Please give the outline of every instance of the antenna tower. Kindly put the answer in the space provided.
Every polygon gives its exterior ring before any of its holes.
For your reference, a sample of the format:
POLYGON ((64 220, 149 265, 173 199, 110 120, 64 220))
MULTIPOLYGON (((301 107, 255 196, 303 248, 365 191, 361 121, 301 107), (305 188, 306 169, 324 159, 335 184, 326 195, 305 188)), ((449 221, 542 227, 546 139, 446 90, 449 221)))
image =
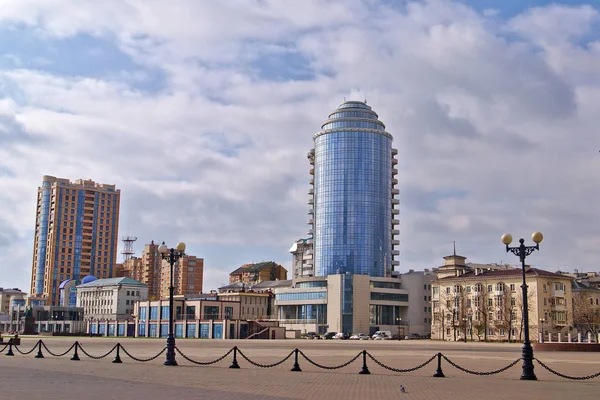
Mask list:
POLYGON ((135 254, 133 249, 133 245, 134 243, 137 239, 137 237, 128 236, 124 236, 122 240, 124 244, 124 250, 120 253, 124 256, 123 257, 124 262, 128 260, 135 254))

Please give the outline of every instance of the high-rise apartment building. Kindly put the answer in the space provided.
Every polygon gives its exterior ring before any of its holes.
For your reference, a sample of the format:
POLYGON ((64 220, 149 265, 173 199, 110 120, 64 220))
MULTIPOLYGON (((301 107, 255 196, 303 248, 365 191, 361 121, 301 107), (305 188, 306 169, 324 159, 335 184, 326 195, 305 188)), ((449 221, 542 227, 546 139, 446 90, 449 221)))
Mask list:
POLYGON ((392 148, 392 135, 385 131, 385 125, 378 119, 378 115, 363 101, 346 101, 331 113, 328 119, 314 136, 314 148, 309 153, 311 179, 309 221, 310 228, 309 233, 313 239, 315 276, 325 276, 333 274, 355 274, 376 277, 390 276, 394 266, 400 263, 392 258, 400 253, 392 248, 400 243, 393 238, 400 233, 395 227, 400 222, 394 217, 400 212, 393 207, 400 202, 394 196, 400 193, 395 187, 397 183, 396 150, 392 148))
MULTIPOLYGON (((202 293, 203 277, 203 258, 185 254, 174 264, 173 271, 173 277, 174 295, 196 295, 202 293)), ((163 260, 162 265, 161 286, 160 299, 166 299, 169 297, 170 275, 170 266, 167 260, 163 260)))
POLYGON ((113 276, 117 256, 118 228, 120 200, 120 190, 116 189, 115 185, 99 184, 91 180, 78 180, 71 182, 67 179, 44 176, 42 186, 38 188, 37 207, 32 270, 31 295, 38 301, 45 301, 47 305, 57 305, 59 301, 59 284, 68 279, 78 280, 87 275, 94 275, 101 278, 109 278, 113 276))

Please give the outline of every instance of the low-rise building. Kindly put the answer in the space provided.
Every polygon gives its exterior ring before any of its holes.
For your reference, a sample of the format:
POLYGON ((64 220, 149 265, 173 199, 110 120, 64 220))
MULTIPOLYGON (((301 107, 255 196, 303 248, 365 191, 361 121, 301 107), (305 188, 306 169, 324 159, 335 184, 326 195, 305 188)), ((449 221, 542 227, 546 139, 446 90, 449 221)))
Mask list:
POLYGON ((82 307, 84 310, 84 317, 87 321, 91 319, 98 320, 127 320, 133 318, 134 310, 134 306, 137 301, 143 301, 148 299, 148 289, 147 285, 129 278, 125 277, 105 279, 95 279, 95 277, 89 276, 82 279, 82 284, 77 286, 77 307, 82 307))
POLYGON ((246 264, 229 274, 229 283, 241 282, 245 284, 255 284, 264 281, 287 280, 287 271, 283 266, 271 261, 263 262, 252 264, 246 264))
POLYGON ((85 333, 86 331, 83 319, 83 309, 74 307, 50 306, 35 306, 17 305, 12 308, 9 314, 9 319, 5 321, 0 321, 0 332, 8 332, 23 333, 26 329, 26 323, 32 323, 31 333, 40 334, 70 334, 85 333), (25 317, 32 317, 31 319, 25 317))
POLYGON ((19 288, 0 288, 0 313, 9 313, 13 306, 21 305, 25 305, 26 301, 27 293, 22 292, 19 288))
MULTIPOLYGON (((444 257, 446 263, 437 269, 437 280, 432 283, 432 299, 433 319, 431 331, 431 339, 448 340, 486 340, 496 341, 523 340, 523 316, 522 309, 523 301, 521 288, 522 280, 522 269, 504 265, 488 264, 465 264, 466 257, 455 255, 444 257)), ((572 298, 570 277, 536 268, 526 267, 526 276, 528 288, 529 332, 531 341, 538 341, 542 333, 557 340, 559 333, 565 340, 573 328, 573 321, 569 306, 572 298)))

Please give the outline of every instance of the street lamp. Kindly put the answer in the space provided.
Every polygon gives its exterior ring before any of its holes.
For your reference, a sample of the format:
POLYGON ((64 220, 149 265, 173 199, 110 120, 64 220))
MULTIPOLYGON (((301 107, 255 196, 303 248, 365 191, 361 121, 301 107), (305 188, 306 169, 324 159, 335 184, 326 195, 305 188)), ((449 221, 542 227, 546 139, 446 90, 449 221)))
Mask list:
POLYGON ((542 233, 535 231, 532 235, 532 240, 537 244, 534 246, 525 246, 522 237, 519 241, 520 245, 517 247, 508 247, 512 241, 512 236, 508 233, 503 235, 501 238, 502 243, 506 245, 506 251, 510 252, 519 257, 522 265, 522 281, 523 311, 524 333, 525 337, 522 349, 522 354, 523 362, 521 380, 537 380, 534 370, 533 359, 533 349, 530 342, 529 335, 528 303, 525 264, 526 257, 536 250, 539 250, 539 244, 543 239, 542 233))
POLYGON ((544 343, 544 323, 546 322, 545 318, 542 318, 539 320, 541 324, 541 343, 544 343))
POLYGON ((463 320, 464 328, 464 342, 467 343, 467 321, 468 321, 467 317, 463 317, 462 320, 463 320))
POLYGON ((471 341, 473 341, 472 328, 472 321, 473 313, 471 309, 469 309, 468 312, 469 325, 469 329, 470 333, 471 341))
POLYGON ((169 298, 169 331, 166 346, 167 347, 166 358, 164 365, 174 366, 178 365, 175 359, 175 339, 173 329, 174 322, 173 319, 173 312, 174 304, 173 293, 174 289, 173 282, 173 271, 175 262, 184 255, 186 246, 184 242, 179 242, 176 247, 169 249, 164 242, 158 247, 158 250, 161 255, 162 259, 167 260, 170 265, 170 275, 169 298))
POLYGON ((396 319, 398 327, 398 340, 399 340, 403 339, 401 337, 400 330, 401 332, 401 323, 402 319, 401 317, 397 317, 396 319))

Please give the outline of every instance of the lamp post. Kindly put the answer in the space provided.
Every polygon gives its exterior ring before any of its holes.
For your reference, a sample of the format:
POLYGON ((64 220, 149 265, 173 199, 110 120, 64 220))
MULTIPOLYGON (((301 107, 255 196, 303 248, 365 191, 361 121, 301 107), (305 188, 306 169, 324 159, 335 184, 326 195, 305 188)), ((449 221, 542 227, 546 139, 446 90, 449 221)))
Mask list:
POLYGON ((169 298, 169 331, 166 345, 167 349, 166 354, 166 359, 163 365, 174 366, 178 365, 175 359, 175 345, 173 313, 174 303, 173 294, 174 290, 173 281, 173 271, 175 262, 184 255, 186 246, 184 242, 179 242, 176 247, 169 249, 164 242, 158 247, 158 250, 164 260, 168 261, 170 265, 170 275, 169 298))
POLYGON ((519 241, 520 245, 513 247, 508 247, 512 241, 512 236, 508 233, 503 235, 501 238, 502 243, 506 245, 506 251, 510 252, 519 257, 522 265, 522 281, 523 311, 524 333, 525 337, 522 349, 522 356, 523 360, 521 380, 537 380, 534 370, 533 359, 533 349, 530 342, 529 335, 529 326, 528 307, 527 290, 525 264, 526 257, 536 250, 539 250, 539 244, 543 239, 542 233, 535 231, 532 235, 532 240, 537 244, 534 246, 525 246, 522 237, 519 241))
POLYGON ((511 309, 509 312, 509 321, 508 338, 508 342, 511 343, 512 329, 513 314, 513 310, 511 309))
POLYGON ((398 340, 402 340, 401 333, 400 335, 401 327, 401 323, 402 319, 401 317, 397 317, 396 319, 398 327, 398 340))
POLYGON ((467 321, 468 321, 467 317, 463 317, 462 320, 463 320, 464 328, 464 342, 467 343, 467 321))
POLYGON ((543 343, 544 343, 544 323, 546 322, 545 318, 541 318, 539 321, 541 324, 541 338, 540 342, 543 343))

